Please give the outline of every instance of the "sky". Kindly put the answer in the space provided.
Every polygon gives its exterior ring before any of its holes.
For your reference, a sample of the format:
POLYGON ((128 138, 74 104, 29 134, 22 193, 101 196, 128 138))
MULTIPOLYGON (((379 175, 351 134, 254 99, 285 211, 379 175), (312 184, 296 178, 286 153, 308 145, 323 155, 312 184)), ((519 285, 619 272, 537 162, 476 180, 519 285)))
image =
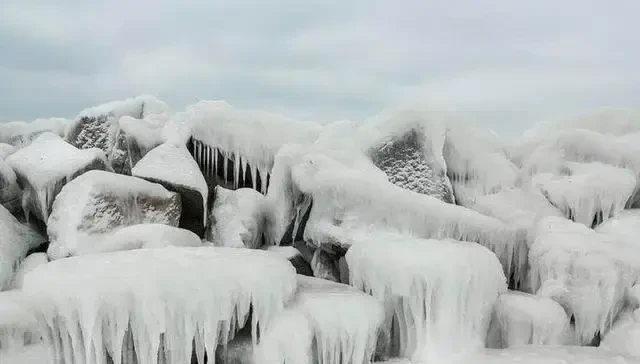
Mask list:
POLYGON ((195 0, 187 1, 111 0, 103 3, 81 0, 0 0, 0 121, 21 120, 58 116, 71 118, 84 108, 105 102, 150 93, 167 102, 175 111, 199 100, 223 99, 239 107, 266 110, 294 117, 325 122, 342 119, 363 120, 386 108, 421 103, 485 124, 501 134, 518 134, 537 121, 590 112, 601 107, 640 107, 640 2, 636 0, 482 0, 396 0, 304 0, 195 0))

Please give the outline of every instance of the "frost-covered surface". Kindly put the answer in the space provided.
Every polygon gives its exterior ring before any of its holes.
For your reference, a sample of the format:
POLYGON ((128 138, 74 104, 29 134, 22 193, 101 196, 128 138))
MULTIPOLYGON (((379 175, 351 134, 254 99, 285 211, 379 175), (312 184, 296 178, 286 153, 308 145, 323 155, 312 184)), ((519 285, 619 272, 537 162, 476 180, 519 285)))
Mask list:
POLYGON ((243 188, 236 190, 230 190, 217 186, 215 189, 215 199, 210 215, 210 224, 205 238, 215 246, 222 246, 240 248, 258 248, 262 243, 262 234, 264 227, 264 196, 255 190, 247 188, 243 188))
POLYGON ((49 118, 45 119, 39 119, 29 122, 18 121, 5 123, 0 123, 0 143, 7 143, 17 148, 21 148, 27 146, 36 138, 41 134, 45 132, 51 132, 61 137, 65 136, 66 129, 71 121, 61 118, 49 118))
POLYGON ((113 167, 116 172, 126 174, 131 174, 131 170, 150 150, 163 143, 163 130, 169 116, 166 114, 152 114, 143 119, 139 119, 129 116, 122 116, 118 122, 118 130, 115 139, 115 144, 113 148, 111 162, 113 167))
MULTIPOLYGON (((135 166, 131 171, 133 176, 162 184, 171 190, 176 191, 181 195, 183 206, 189 206, 189 209, 184 211, 193 211, 195 216, 183 216, 183 220, 199 218, 202 231, 207 224, 207 215, 208 187, 205 179, 197 164, 190 154, 185 146, 177 146, 169 143, 165 143, 155 148, 146 154, 135 166)), ((192 222, 181 222, 181 227, 192 222)))
POLYGON ((7 289, 14 274, 18 269, 21 262, 25 257, 28 251, 38 247, 47 240, 31 228, 20 223, 7 209, 0 205, 0 291, 7 289))
POLYGON ((553 205, 562 210, 569 219, 583 224, 589 227, 597 225, 620 213, 625 207, 636 187, 636 178, 632 171, 596 162, 586 163, 566 163, 563 167, 564 175, 557 176, 550 173, 539 174, 533 177, 532 183, 537 186, 553 205))
POLYGON ((20 289, 23 284, 24 278, 29 272, 33 270, 37 267, 41 265, 47 264, 49 261, 46 253, 34 253, 27 256, 21 263, 16 272, 12 278, 10 284, 9 289, 20 289))
POLYGON ((40 341, 39 328, 37 320, 34 312, 30 311, 24 296, 21 291, 12 291, 0 292, 0 360, 4 363, 3 357, 14 353, 21 350, 24 346, 36 343, 40 341))
POLYGON ((67 143, 58 136, 51 133, 45 133, 40 136, 27 147, 19 150, 7 158, 7 162, 15 171, 19 182, 25 190, 23 197, 23 209, 32 213, 43 221, 47 220, 53 202, 57 194, 66 183, 87 170, 107 168, 104 153, 97 149, 80 150, 67 143))
POLYGON ((618 318, 611 331, 607 334, 600 347, 607 350, 621 354, 637 358, 640 362, 640 310, 636 309, 634 312, 625 312, 618 318))
POLYGON ((460 363, 461 364, 566 364, 633 364, 637 363, 637 359, 610 352, 599 348, 589 348, 573 346, 533 346, 518 347, 501 350, 486 350, 475 355, 460 363))
POLYGON ((634 244, 640 248, 640 208, 635 209, 623 210, 620 214, 604 223, 596 228, 596 231, 602 233, 611 234, 615 236, 615 237, 632 245, 634 244))
POLYGON ((17 177, 14 171, 9 164, 7 164, 4 160, 0 159, 0 204, 7 206, 20 206, 21 191, 17 182, 17 177))
POLYGON ((580 224, 556 217, 550 217, 540 221, 536 233, 536 238, 530 250, 529 259, 531 274, 531 286, 534 291, 540 290, 550 292, 546 294, 558 301, 575 320, 575 329, 578 342, 584 344, 591 342, 596 335, 605 335, 625 303, 625 296, 627 289, 631 288, 640 274, 640 250, 638 244, 630 244, 610 234, 596 232, 580 224))
POLYGON ((246 321, 251 310, 252 336, 254 340, 268 329, 273 318, 283 310, 284 305, 294 294, 296 287, 296 272, 286 259, 260 250, 247 250, 220 248, 166 248, 162 249, 146 249, 62 259, 37 268, 25 278, 23 290, 32 308, 44 320, 40 322, 47 333, 58 363, 85 362, 105 362, 105 356, 116 358, 131 355, 134 347, 138 363, 155 363, 159 355, 167 363, 189 363, 191 358, 193 340, 199 364, 204 362, 204 354, 213 359, 217 343, 226 343, 246 321))
POLYGON ((477 244, 450 240, 435 240, 413 239, 379 231, 374 233, 361 235, 358 242, 351 247, 346 256, 350 274, 350 284, 384 301, 388 308, 386 330, 393 332, 392 343, 397 343, 396 354, 419 361, 436 362, 462 356, 484 347, 485 340, 493 306, 500 293, 506 291, 506 280, 498 260, 489 250, 477 244))
POLYGON ((372 359, 379 331, 384 321, 384 308, 379 301, 349 286, 320 279, 298 275, 297 291, 293 300, 280 315, 273 319, 273 323, 263 338, 254 358, 255 364, 283 364, 287 363, 306 364, 356 364, 365 363, 372 359))
POLYGON ((96 235, 106 234, 125 226, 146 223, 151 223, 178 226, 181 212, 181 205, 179 195, 169 191, 159 184, 146 181, 142 179, 103 171, 89 171, 66 185, 57 197, 48 221, 47 230, 51 244, 48 251, 50 258, 54 259, 74 255, 76 250, 83 250, 83 246, 92 244, 96 235))
POLYGON ((5 143, 0 143, 0 160, 4 159, 8 156, 13 153, 18 149, 12 145, 5 143))
POLYGON ((506 348, 521 345, 563 345, 572 344, 569 318, 561 305, 550 298, 539 295, 533 295, 515 291, 510 291, 500 295, 495 305, 487 339, 487 348, 506 348))

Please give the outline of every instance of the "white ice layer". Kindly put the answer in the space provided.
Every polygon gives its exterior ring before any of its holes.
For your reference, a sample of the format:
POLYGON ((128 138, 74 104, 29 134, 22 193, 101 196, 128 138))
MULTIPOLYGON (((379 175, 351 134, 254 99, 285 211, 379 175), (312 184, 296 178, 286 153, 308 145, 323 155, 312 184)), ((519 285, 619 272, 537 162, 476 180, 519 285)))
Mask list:
POLYGON ((264 224, 264 196, 255 190, 248 188, 243 188, 235 190, 230 190, 217 186, 215 189, 215 198, 211 214, 210 225, 211 223, 210 233, 207 239, 215 246, 241 248, 258 248, 262 242, 262 235, 264 224))
POLYGON ((293 300, 280 315, 274 318, 272 326, 267 331, 255 353, 254 360, 256 364, 286 364, 290 363, 303 364, 355 364, 368 363, 373 357, 379 331, 384 321, 384 308, 379 301, 349 286, 320 279, 298 275, 297 291, 293 300))
POLYGON ((144 119, 139 119, 129 116, 124 116, 120 118, 118 122, 120 130, 133 139, 142 147, 148 150, 164 142, 162 133, 164 128, 167 116, 163 114, 160 115, 151 115, 144 119))
POLYGON ((48 217, 49 209, 55 197, 54 193, 57 184, 64 178, 71 179, 73 175, 97 160, 102 160, 106 165, 106 157, 100 149, 94 148, 80 150, 67 143, 58 136, 48 132, 41 135, 29 146, 19 150, 10 156, 6 160, 16 173, 24 177, 33 188, 40 208, 44 215, 42 217, 45 221, 48 217))
POLYGON ((587 344, 599 333, 603 335, 609 330, 613 322, 625 303, 625 296, 628 289, 632 287, 640 273, 640 245, 630 244, 610 234, 596 232, 582 225, 558 217, 550 217, 540 221, 536 233, 536 239, 530 250, 529 256, 531 283, 531 289, 552 292, 546 294, 552 297, 564 307, 568 314, 574 316, 576 336, 579 343, 587 344))
POLYGON ((12 352, 18 351, 27 345, 40 341, 39 334, 39 327, 34 313, 30 311, 26 305, 24 295, 19 291, 16 290, 12 291, 0 292, 0 359, 12 352))
POLYGON ((532 345, 498 350, 493 350, 489 349, 479 353, 458 364, 565 364, 637 364, 637 359, 625 356, 612 352, 598 348, 590 347, 566 346, 538 346, 532 345))
POLYGON ((141 95, 134 98, 129 98, 124 100, 112 101, 83 110, 78 115, 77 119, 84 117, 99 117, 105 115, 114 117, 116 121, 125 116, 135 117, 139 119, 144 119, 147 115, 169 113, 169 109, 168 105, 153 96, 147 95, 141 95))
POLYGON ((562 210, 568 218, 590 227, 601 223, 616 215, 622 211, 631 197, 636 187, 636 177, 632 171, 596 162, 586 164, 568 162, 564 165, 565 175, 558 176, 548 173, 539 174, 533 177, 532 184, 538 186, 552 204, 562 210))
POLYGON ((571 344, 570 320, 562 306, 550 298, 538 295, 533 295, 515 291, 510 291, 499 296, 495 305, 487 340, 487 348, 506 348, 521 345, 562 345, 571 344))
POLYGON ((13 146, 9 144, 4 143, 0 143, 0 160, 4 159, 11 154, 16 151, 16 147, 13 146))
POLYGON ((483 348, 494 303, 500 294, 506 290, 506 280, 496 256, 489 250, 477 244, 450 240, 434 240, 414 239, 379 231, 369 234, 362 234, 346 255, 351 285, 370 293, 384 301, 389 309, 387 317, 387 330, 393 332, 394 341, 399 342, 399 356, 432 363, 446 362, 483 348))
POLYGON ((185 187, 199 192, 202 198, 203 213, 204 225, 206 225, 206 216, 208 196, 208 187, 205 179, 197 164, 190 154, 185 146, 178 146, 166 143, 155 148, 146 154, 132 169, 132 175, 138 177, 154 180, 161 182, 167 182, 173 185, 185 187))
POLYGON ((32 307, 44 320, 43 324, 57 363, 106 363, 107 355, 116 364, 132 362, 133 348, 138 363, 158 363, 190 363, 193 342, 198 361, 203 364, 205 351, 211 363, 217 344, 225 344, 246 321, 251 311, 252 335, 254 341, 269 328, 270 320, 280 312, 296 290, 296 277, 294 268, 282 257, 258 250, 215 248, 169 248, 161 249, 145 249, 62 259, 40 267, 26 276, 23 289, 32 307))
POLYGON ((623 312, 618 318, 611 331, 609 332, 601 343, 600 347, 607 350, 621 354, 626 355, 640 359, 640 346, 637 344, 640 343, 640 310, 623 312))
POLYGON ((615 217, 596 227, 596 232, 609 234, 614 236, 618 239, 631 245, 635 245, 640 249, 640 208, 630 209, 623 211, 615 217))
POLYGON ((27 256, 21 263, 18 269, 11 280, 10 289, 19 289, 22 287, 25 275, 37 267, 41 265, 47 264, 49 261, 46 253, 34 253, 27 256))
MULTIPOLYGON (((47 118, 45 119, 39 119, 29 122, 17 121, 5 123, 0 123, 0 142, 5 143, 10 142, 13 137, 26 136, 33 133, 44 132, 51 132, 64 138, 66 129, 70 123, 69 120, 62 118, 47 118)), ((19 148, 23 147, 26 140, 22 141, 14 141, 14 144, 19 148)))

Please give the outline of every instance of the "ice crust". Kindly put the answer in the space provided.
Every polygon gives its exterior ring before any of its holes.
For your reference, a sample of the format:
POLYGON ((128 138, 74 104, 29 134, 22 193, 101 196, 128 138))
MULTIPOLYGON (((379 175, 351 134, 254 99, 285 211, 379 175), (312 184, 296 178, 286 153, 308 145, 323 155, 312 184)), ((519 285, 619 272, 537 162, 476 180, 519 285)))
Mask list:
POLYGON ((215 189, 215 197, 214 204, 211 210, 210 219, 210 229, 205 238, 215 246, 242 248, 258 248, 262 243, 262 235, 264 227, 264 196, 255 190, 247 188, 243 188, 236 190, 230 190, 217 186, 215 189))
POLYGON ((288 261, 279 256, 260 250, 245 250, 221 248, 168 248, 160 249, 144 249, 63 259, 41 266, 26 276, 23 289, 30 306, 37 314, 56 363, 106 363, 107 355, 115 364, 130 363, 134 354, 138 363, 167 363, 190 363, 193 342, 198 363, 204 363, 205 351, 211 363, 217 344, 225 344, 246 321, 251 311, 252 336, 254 341, 269 328, 270 321, 293 295, 296 288, 296 273, 288 261))
POLYGON ((357 242, 347 251, 346 260, 349 268, 350 284, 382 300, 387 308, 386 331, 393 334, 391 342, 399 343, 397 350, 400 355, 417 361, 434 362, 452 360, 484 347, 487 332, 493 306, 500 293, 506 292, 506 280, 497 257, 487 249, 477 244, 450 240, 436 240, 414 239, 380 231, 372 234, 362 234, 357 242))
POLYGON ((633 358, 598 348, 570 346, 538 346, 532 345, 498 350, 487 350, 467 359, 460 364, 563 364, 636 364, 637 360, 633 358))
POLYGON ((369 362, 373 357, 378 333, 384 321, 384 307, 379 301, 349 286, 320 279, 298 275, 297 282, 297 292, 292 302, 273 321, 272 325, 265 335, 255 353, 254 364, 357 364, 369 362))
POLYGON ((28 307, 27 302, 22 292, 16 290, 10 291, 0 292, 0 359, 10 354, 21 350, 26 345, 34 344, 40 342, 39 333, 39 328, 36 316, 28 307))
POLYGON ((5 123, 0 123, 0 143, 7 143, 17 148, 21 148, 30 144, 32 140, 40 134, 47 132, 50 132, 59 136, 64 137, 70 121, 63 118, 41 118, 29 122, 17 121, 5 123))

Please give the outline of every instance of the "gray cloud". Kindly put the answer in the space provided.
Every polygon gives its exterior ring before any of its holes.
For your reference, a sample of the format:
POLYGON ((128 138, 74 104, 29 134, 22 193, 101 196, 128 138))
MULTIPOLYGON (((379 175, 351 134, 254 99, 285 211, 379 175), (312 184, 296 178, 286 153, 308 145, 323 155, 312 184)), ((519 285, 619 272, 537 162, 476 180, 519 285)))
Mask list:
POLYGON ((4 0, 0 6, 0 121, 51 116, 71 117, 80 110, 93 104, 143 93, 155 94, 177 109, 201 99, 223 99, 243 107, 264 108, 298 117, 326 121, 345 118, 364 119, 384 108, 412 102, 426 102, 487 124, 499 132, 517 134, 537 120, 580 113, 604 106, 639 107, 640 63, 640 29, 634 18, 640 7, 635 0, 622 0, 610 3, 594 0, 518 2, 505 0, 475 2, 467 0, 437 1, 408 0, 399 2, 354 0, 341 2, 280 0, 257 2, 246 0, 192 1, 184 3, 166 0, 129 2, 116 0, 100 5, 74 0, 51 2, 43 0, 4 0))

